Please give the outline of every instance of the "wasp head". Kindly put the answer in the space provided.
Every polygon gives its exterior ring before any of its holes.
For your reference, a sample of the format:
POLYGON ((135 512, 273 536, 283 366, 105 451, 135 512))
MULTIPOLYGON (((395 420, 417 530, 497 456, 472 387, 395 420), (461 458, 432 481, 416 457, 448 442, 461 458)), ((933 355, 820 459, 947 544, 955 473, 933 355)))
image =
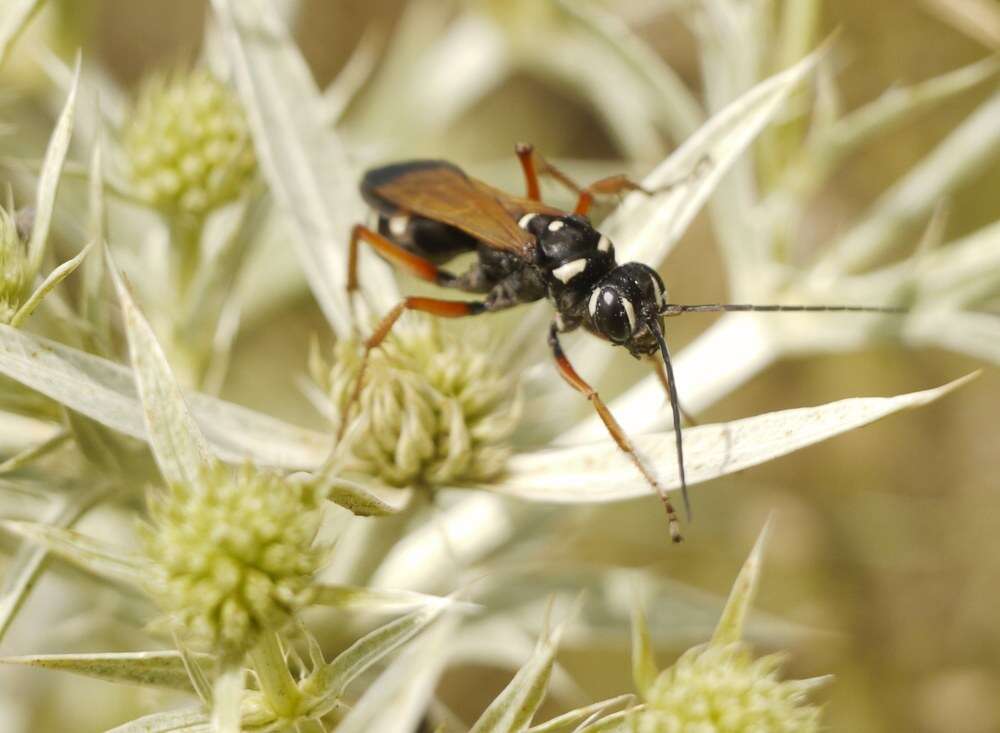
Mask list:
POLYGON ((616 344, 625 346, 633 356, 638 357, 655 353, 658 348, 658 342, 649 324, 656 323, 662 332, 662 317, 660 313, 666 293, 662 280, 652 268, 640 263, 633 262, 618 266, 598 282, 592 291, 588 303, 588 311, 590 322, 587 326, 591 332, 616 344))

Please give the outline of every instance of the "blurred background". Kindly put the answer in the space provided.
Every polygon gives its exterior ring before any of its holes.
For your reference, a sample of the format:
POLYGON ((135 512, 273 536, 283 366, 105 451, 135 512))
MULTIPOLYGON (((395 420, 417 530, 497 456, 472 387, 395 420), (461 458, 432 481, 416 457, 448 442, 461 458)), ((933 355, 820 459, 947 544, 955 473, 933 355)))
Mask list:
MULTIPOLYGON (((908 348, 889 343, 859 352, 836 352, 784 359, 697 416, 706 423, 855 396, 888 395, 928 388, 982 368, 980 379, 938 402, 694 490, 697 518, 683 547, 666 547, 661 515, 644 502, 562 510, 543 552, 571 561, 643 568, 723 596, 767 516, 774 517, 758 608, 818 633, 803 635, 789 651, 788 676, 836 675, 826 694, 829 729, 860 732, 983 733, 1000 730, 1000 434, 1000 373, 981 359, 932 347, 908 348)), ((420 82, 404 90, 386 80, 447 33, 469 4, 530 48, 519 50, 527 60, 561 31, 532 1, 410 4, 404 0, 304 0, 294 21, 295 34, 320 86, 328 85, 350 63, 361 68, 359 90, 341 116, 343 133, 371 162, 409 156, 446 157, 497 185, 519 189, 513 143, 525 139, 584 179, 620 170, 643 175, 680 142, 662 125, 618 119, 594 101, 586 83, 567 83, 598 72, 577 58, 563 68, 514 64, 507 74, 478 68, 458 74, 487 80, 479 92, 436 117, 394 113, 394 95, 419 110, 420 82)), ((1000 3, 935 0, 839 0, 822 4, 802 1, 816 10, 815 42, 838 31, 833 67, 844 112, 873 101, 891 87, 916 84, 991 56, 998 41, 1000 3)), ((189 64, 200 54, 207 5, 199 0, 68 0, 50 3, 29 33, 68 57, 78 45, 128 93, 151 71, 189 64)), ((845 229, 998 89, 992 77, 921 111, 845 158, 809 204, 808 227, 796 247, 803 258, 845 229)), ((292 279, 244 323, 222 395, 304 425, 323 426, 288 374, 290 364, 304 372, 310 338, 326 327, 303 282, 292 279), (260 383, 285 386, 288 390, 257 390, 260 383)), ((33 672, 13 730, 101 730, 144 702, 107 685, 33 672), (63 716, 84 699, 90 704, 82 720, 63 716)), ((698 38, 680 16, 695 0, 609 0, 602 5, 669 66, 697 100, 704 96, 698 38)), ((39 155, 51 120, 44 66, 23 47, 4 74, 3 112, 16 134, 3 136, 4 154, 39 155)), ((713 227, 703 213, 662 270, 675 302, 712 302, 730 297, 713 227)), ((976 230, 1000 218, 1000 168, 986 155, 981 166, 948 191, 944 242, 976 230)), ((559 658, 591 700, 631 690, 627 646, 569 647, 559 658)), ((442 698, 470 720, 507 681, 509 672, 485 664, 445 675, 442 698)), ((678 319, 671 324, 675 351, 695 337, 711 321, 678 319)), ((924 218, 909 235, 910 249, 920 239, 924 218)), ((662 646, 661 664, 683 649, 662 646)))

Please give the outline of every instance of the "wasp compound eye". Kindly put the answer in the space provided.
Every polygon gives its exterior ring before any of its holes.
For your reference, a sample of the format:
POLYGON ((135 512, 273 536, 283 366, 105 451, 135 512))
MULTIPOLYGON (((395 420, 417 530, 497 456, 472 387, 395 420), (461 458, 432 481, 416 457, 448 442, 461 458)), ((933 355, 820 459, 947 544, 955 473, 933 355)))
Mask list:
POLYGON ((614 343, 623 343, 629 340, 636 326, 635 308, 631 302, 615 289, 611 288, 599 288, 594 290, 589 303, 589 312, 593 323, 597 331, 605 336, 614 343))

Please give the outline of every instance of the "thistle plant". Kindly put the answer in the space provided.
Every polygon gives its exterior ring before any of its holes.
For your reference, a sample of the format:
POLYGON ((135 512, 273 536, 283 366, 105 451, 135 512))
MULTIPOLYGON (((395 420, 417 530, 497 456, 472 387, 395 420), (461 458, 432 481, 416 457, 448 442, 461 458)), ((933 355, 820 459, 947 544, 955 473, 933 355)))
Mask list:
MULTIPOLYGON (((355 403, 362 337, 411 288, 370 252, 361 253, 357 300, 346 294, 348 231, 366 215, 356 189, 362 165, 447 144, 459 119, 513 73, 557 81, 601 122, 628 169, 648 170, 646 188, 682 181, 661 196, 628 196, 596 225, 614 241, 619 258, 659 266, 703 209, 718 239, 733 301, 908 305, 907 317, 854 320, 725 316, 677 355, 677 381, 684 407, 699 412, 783 356, 880 344, 937 344, 996 361, 997 226, 949 242, 933 209, 997 151, 996 99, 990 98, 860 220, 829 241, 809 236, 813 202, 848 154, 926 109, 991 81, 997 64, 986 60, 841 114, 835 91, 836 44, 821 43, 815 2, 678 4, 677 14, 699 44, 704 94, 697 98, 644 42, 602 4, 587 2, 412 2, 370 79, 362 82, 365 48, 327 90, 318 89, 288 26, 296 3, 213 0, 202 60, 187 73, 153 73, 131 105, 88 55, 75 73, 50 59, 61 108, 42 166, 17 199, 36 211, 29 236, 16 236, 11 203, 0 214, 0 371, 9 386, 0 402, 0 525, 10 557, 0 591, 0 640, 28 627, 47 580, 75 567, 53 608, 107 628, 117 651, 18 653, 1 661, 172 691, 184 708, 147 701, 116 731, 409 731, 427 724, 476 732, 818 730, 821 714, 810 695, 819 682, 782 680, 777 656, 755 657, 750 639, 789 649, 804 630, 786 621, 746 619, 762 553, 760 541, 726 603, 648 570, 639 573, 657 608, 707 637, 721 607, 724 615, 712 638, 659 671, 640 610, 634 613, 634 694, 584 702, 556 648, 627 647, 629 569, 606 562, 578 566, 564 559, 577 520, 592 553, 605 551, 581 507, 633 499, 657 507, 648 484, 552 368, 544 345, 548 306, 524 308, 519 319, 485 316, 466 330, 409 315, 371 358, 355 403), (282 346, 279 375, 248 356, 229 374, 235 341, 284 323, 307 285, 326 321, 316 341, 334 341, 328 356, 312 358, 310 385, 282 346), (485 663, 518 672, 493 701, 453 715, 437 692, 443 673, 485 663), (320 413, 312 430, 213 394, 249 378, 251 399, 290 411, 290 385, 303 386, 320 413), (78 254, 46 277, 49 231, 78 254), (87 599, 98 594, 120 602, 120 613, 89 612, 87 599), (84 267, 71 299, 52 289, 80 263, 84 267), (568 711, 535 723, 548 687, 553 705, 568 711), (561 610, 588 589, 571 614, 561 610), (410 500, 432 490, 434 503, 410 500), (45 318, 26 320, 42 304, 45 318)), ((920 392, 846 400, 694 426, 683 431, 690 486, 730 475, 951 393, 964 379, 920 392)), ((570 338, 566 349, 590 381, 618 396, 610 407, 669 489, 680 483, 660 382, 619 368, 608 345, 570 338)), ((0 49, 11 49, 38 3, 26 2, 0 31, 0 49)), ((676 632, 673 624, 656 623, 660 638, 676 632)))
POLYGON ((332 368, 320 363, 312 371, 329 394, 335 434, 344 435, 330 459, 330 472, 376 477, 392 487, 433 486, 486 483, 500 476, 511 450, 508 442, 516 427, 521 407, 516 381, 492 364, 487 350, 475 342, 475 336, 450 333, 428 319, 413 319, 407 328, 399 328, 387 344, 371 355, 356 403, 348 409, 357 388, 361 361, 361 345, 351 338, 335 344, 332 368))

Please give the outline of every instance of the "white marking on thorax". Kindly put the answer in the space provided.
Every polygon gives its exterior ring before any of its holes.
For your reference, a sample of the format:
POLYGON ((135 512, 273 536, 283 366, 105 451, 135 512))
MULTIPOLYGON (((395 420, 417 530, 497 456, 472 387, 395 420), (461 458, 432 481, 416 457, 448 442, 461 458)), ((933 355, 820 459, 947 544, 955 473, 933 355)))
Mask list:
POLYGON ((595 288, 593 291, 588 304, 588 311, 592 319, 595 316, 598 300, 602 291, 598 288, 595 288))
POLYGON ((555 316, 555 322, 557 330, 561 332, 565 331, 565 326, 564 321, 560 313, 557 312, 555 316))
POLYGON ((608 252, 611 247, 611 241, 606 235, 602 235, 597 245, 597 249, 602 252, 608 252))
POLYGON ((564 222, 559 220, 555 220, 550 223, 547 228, 549 232, 557 232, 565 226, 564 222))
POLYGON ((634 307, 628 299, 623 297, 621 299, 630 327, 630 333, 634 333, 636 326, 636 319, 634 307))
POLYGON ((587 266, 587 261, 584 257, 569 262, 553 270, 552 273, 556 278, 565 284, 584 271, 587 266))
POLYGON ((537 215, 537 213, 527 213, 520 218, 518 222, 518 226, 523 229, 527 229, 530 223, 537 215))
POLYGON ((409 217, 405 215, 399 215, 389 218, 388 223, 388 227, 390 232, 393 236, 400 237, 404 236, 407 231, 409 223, 409 217))

